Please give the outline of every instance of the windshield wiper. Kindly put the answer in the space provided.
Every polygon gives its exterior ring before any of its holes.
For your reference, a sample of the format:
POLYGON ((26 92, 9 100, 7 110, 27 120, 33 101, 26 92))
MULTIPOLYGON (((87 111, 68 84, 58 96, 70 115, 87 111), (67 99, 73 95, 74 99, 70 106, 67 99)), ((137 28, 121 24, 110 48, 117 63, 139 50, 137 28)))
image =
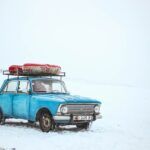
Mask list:
POLYGON ((48 91, 33 91, 37 93, 40 92, 45 92, 46 93, 48 91))
POLYGON ((55 91, 50 92, 44 91, 35 91, 33 92, 37 93, 50 94, 67 94, 67 92, 63 92, 55 91))
POLYGON ((68 93, 56 92, 48 92, 48 94, 66 94, 68 93))

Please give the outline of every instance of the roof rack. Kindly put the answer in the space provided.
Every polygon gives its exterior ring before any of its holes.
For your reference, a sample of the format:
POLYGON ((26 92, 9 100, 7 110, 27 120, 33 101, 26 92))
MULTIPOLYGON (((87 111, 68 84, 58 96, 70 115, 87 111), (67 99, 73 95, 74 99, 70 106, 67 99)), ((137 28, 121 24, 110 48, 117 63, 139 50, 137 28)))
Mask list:
POLYGON ((39 77, 44 76, 48 76, 53 77, 51 76, 60 77, 65 77, 66 75, 66 73, 64 72, 60 72, 60 74, 56 74, 44 73, 37 73, 39 74, 26 72, 25 71, 23 72, 19 72, 19 71, 15 73, 10 73, 9 70, 3 70, 3 75, 6 75, 11 76, 9 75, 14 76, 23 76, 30 77, 28 76, 35 77, 41 76, 39 77))

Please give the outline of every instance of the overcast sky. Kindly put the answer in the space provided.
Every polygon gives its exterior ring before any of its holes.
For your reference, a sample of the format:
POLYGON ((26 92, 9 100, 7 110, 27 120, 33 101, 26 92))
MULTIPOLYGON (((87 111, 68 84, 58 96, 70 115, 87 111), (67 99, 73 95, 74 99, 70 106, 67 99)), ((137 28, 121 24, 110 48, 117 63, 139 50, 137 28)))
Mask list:
POLYGON ((99 83, 132 85, 150 87, 150 8, 150 0, 54 0, 0 0, 0 68, 5 69, 12 64, 21 64, 29 62, 40 63, 49 63, 61 65, 64 71, 66 71, 69 78, 76 79, 83 79, 91 81, 98 81, 99 83))

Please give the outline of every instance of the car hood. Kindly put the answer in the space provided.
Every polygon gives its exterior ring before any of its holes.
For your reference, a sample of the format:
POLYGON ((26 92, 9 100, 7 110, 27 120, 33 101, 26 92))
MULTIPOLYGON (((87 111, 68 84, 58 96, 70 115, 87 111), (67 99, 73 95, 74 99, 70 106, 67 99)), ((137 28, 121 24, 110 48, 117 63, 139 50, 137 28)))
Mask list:
POLYGON ((36 98, 39 99, 44 99, 42 100, 46 99, 44 100, 57 101, 63 103, 102 103, 98 100, 85 97, 82 97, 77 95, 63 94, 39 94, 41 95, 36 95, 36 98))

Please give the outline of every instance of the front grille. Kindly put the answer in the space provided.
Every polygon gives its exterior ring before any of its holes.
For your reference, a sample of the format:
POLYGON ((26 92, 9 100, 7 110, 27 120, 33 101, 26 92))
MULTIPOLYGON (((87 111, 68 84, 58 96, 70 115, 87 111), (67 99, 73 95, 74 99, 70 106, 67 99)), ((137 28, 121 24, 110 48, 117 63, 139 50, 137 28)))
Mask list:
POLYGON ((94 106, 96 105, 92 104, 71 104, 66 106, 68 106, 68 113, 71 114, 85 114, 88 113, 86 114, 93 113, 94 113, 94 106))

